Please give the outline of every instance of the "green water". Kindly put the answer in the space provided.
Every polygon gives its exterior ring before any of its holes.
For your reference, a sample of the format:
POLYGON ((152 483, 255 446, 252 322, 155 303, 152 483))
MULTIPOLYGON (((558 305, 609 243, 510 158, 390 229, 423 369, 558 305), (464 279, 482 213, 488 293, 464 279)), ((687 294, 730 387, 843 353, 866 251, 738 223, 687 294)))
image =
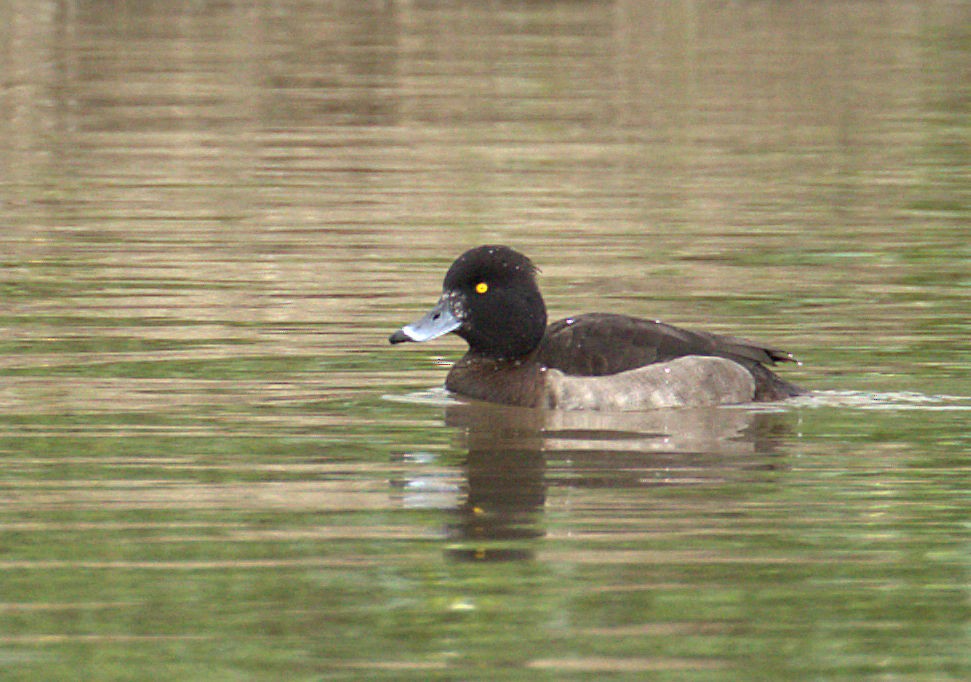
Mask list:
POLYGON ((0 679, 353 680, 963 680, 971 676, 971 486, 968 155, 967 6, 955 3, 362 3, 39 5, 14 2, 0 9, 0 407, 0 679), (391 349, 386 336, 433 303, 450 260, 471 245, 507 242, 534 258, 552 317, 608 309, 758 339, 794 352, 804 363, 779 372, 816 393, 783 406, 633 414, 566 414, 458 404, 435 390, 463 346, 457 339, 391 349))

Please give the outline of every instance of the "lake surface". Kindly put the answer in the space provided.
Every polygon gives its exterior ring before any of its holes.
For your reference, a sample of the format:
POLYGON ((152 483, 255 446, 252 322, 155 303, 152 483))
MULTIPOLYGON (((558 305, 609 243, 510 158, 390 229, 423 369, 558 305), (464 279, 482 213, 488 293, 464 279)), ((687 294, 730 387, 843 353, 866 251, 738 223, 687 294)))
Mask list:
POLYGON ((971 184, 969 180, 970 5, 964 2, 192 2, 14 2, 0 5, 0 671, 3 680, 330 680, 963 680, 971 677, 971 184), (508 243, 535 259, 552 319, 599 308, 758 339, 793 352, 804 364, 779 371, 815 394, 781 405, 613 414, 545 412, 457 402, 437 388, 464 346, 457 338, 391 349, 386 336, 433 304, 450 260, 480 243, 508 243))

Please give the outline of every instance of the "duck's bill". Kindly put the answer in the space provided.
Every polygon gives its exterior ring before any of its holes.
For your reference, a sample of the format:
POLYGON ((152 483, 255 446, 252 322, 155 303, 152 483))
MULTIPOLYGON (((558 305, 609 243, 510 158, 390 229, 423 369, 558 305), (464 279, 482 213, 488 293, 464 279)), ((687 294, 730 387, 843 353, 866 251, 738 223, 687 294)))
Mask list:
POLYGON ((451 302, 448 298, 443 296, 432 310, 418 320, 401 328, 389 337, 389 343, 394 344, 405 342, 424 342, 442 336, 459 328, 463 322, 451 311, 451 302))

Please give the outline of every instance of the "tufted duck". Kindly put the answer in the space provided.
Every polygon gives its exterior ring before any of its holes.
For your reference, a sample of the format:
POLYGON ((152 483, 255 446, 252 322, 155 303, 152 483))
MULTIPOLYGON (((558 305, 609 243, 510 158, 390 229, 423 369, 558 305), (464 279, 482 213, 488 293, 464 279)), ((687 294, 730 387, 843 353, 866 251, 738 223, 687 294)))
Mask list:
POLYGON ((796 361, 791 354, 737 338, 687 330, 662 323, 617 314, 591 313, 559 320, 547 326, 546 308, 535 279, 537 269, 527 257, 506 246, 481 246, 465 252, 451 265, 444 279, 442 297, 427 315, 391 334, 390 343, 423 342, 453 331, 467 342, 470 350, 451 368, 446 380, 447 389, 468 397, 512 405, 566 409, 642 409, 780 400, 806 392, 780 378, 765 366, 780 361, 796 361))

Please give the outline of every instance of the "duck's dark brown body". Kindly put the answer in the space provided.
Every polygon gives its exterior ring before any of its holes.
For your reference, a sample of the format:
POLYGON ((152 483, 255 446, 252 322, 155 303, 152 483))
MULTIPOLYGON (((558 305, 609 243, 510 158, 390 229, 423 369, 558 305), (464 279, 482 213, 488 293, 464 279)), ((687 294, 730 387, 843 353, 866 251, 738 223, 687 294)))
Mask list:
POLYGON ((535 361, 535 353, 523 359, 509 360, 489 358, 468 353, 453 365, 446 379, 446 388, 461 395, 490 402, 528 407, 541 407, 546 403, 546 369, 539 363, 535 361))
POLYGON ((656 321, 609 313, 589 313, 559 320, 549 325, 538 349, 537 360, 544 366, 558 369, 570 376, 600 376, 613 374, 690 355, 722 357, 739 363, 752 373, 756 383, 755 401, 772 401, 803 394, 802 389, 781 379, 763 365, 796 361, 790 353, 738 338, 705 332, 691 331, 656 321))

